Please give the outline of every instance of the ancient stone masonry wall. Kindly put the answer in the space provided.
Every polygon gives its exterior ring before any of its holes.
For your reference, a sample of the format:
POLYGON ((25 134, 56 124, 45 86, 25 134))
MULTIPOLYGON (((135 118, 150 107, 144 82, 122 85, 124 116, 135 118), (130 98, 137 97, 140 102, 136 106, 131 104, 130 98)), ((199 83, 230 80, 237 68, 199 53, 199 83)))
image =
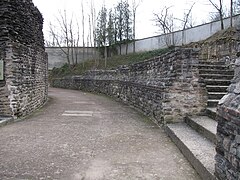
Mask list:
POLYGON ((223 180, 228 179, 240 179, 240 59, 238 58, 235 62, 235 76, 230 87, 228 89, 228 94, 224 96, 219 104, 218 109, 217 118, 218 122, 217 133, 217 149, 216 147, 217 154, 215 158, 216 160, 216 175, 219 179, 223 180))
POLYGON ((182 120, 185 115, 189 113, 194 114, 200 113, 204 108, 206 104, 206 93, 204 85, 199 80, 197 64, 198 64, 198 52, 191 49, 180 49, 159 57, 128 66, 123 66, 114 70, 100 71, 90 71, 82 76, 65 77, 65 78, 53 80, 53 86, 64 88, 79 89, 92 92, 102 93, 116 98, 143 111, 147 115, 153 118, 157 123, 161 124, 169 122, 176 122, 182 120))
POLYGON ((220 31, 215 34, 211 37, 205 40, 187 45, 189 47, 196 46, 200 48, 201 49, 199 53, 199 59, 202 59, 207 60, 211 62, 218 61, 225 61, 227 65, 231 65, 236 58, 236 54, 239 50, 240 38, 240 31, 239 27, 234 27, 236 28, 229 28, 223 31, 220 31))
POLYGON ((42 30, 43 24, 43 20, 42 16, 31 0, 0 0, 0 58, 4 63, 4 80, 0 82, 0 116, 11 116, 15 118, 18 117, 25 116, 39 107, 46 101, 47 97, 47 56, 45 52, 43 35, 42 30))

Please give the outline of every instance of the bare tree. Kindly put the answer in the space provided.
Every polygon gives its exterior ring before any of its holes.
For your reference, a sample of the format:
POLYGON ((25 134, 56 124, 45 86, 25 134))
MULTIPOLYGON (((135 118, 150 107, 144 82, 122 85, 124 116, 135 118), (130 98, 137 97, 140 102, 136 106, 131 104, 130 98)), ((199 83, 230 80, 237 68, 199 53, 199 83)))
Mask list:
POLYGON ((232 26, 233 21, 232 23, 233 19, 232 21, 233 11, 233 0, 230 0, 230 27, 232 27, 232 26))
POLYGON ((81 4, 82 14, 82 38, 83 50, 82 59, 83 69, 85 65, 84 61, 85 57, 85 22, 84 9, 83 0, 82 0, 81 4))
POLYGON ((94 48, 93 59, 94 57, 95 62, 95 66, 98 66, 98 64, 96 56, 96 51, 95 49, 97 47, 96 42, 96 12, 93 0, 91 0, 90 9, 90 14, 91 12, 90 18, 90 22, 89 22, 91 29, 90 34, 91 32, 90 37, 91 37, 90 40, 91 47, 93 47, 94 48))
POLYGON ((115 11, 116 23, 117 38, 119 42, 119 44, 120 56, 122 53, 122 48, 121 44, 123 40, 124 28, 123 29, 124 25, 124 16, 123 14, 124 10, 123 1, 121 0, 118 4, 115 11))
POLYGON ((223 9, 223 5, 222 1, 224 0, 219 0, 219 4, 218 4, 214 2, 212 1, 214 0, 209 0, 209 1, 213 7, 217 10, 218 14, 217 18, 218 17, 219 17, 221 24, 221 29, 224 29, 224 25, 223 21, 224 15, 223 9))
POLYGON ((50 32, 50 36, 52 36, 53 40, 51 41, 53 41, 52 45, 57 45, 66 56, 66 57, 68 64, 76 64, 77 62, 77 54, 73 54, 78 52, 74 51, 75 47, 77 47, 79 42, 79 27, 77 23, 74 23, 75 24, 77 24, 77 28, 73 25, 73 16, 69 19, 67 16, 67 13, 65 9, 63 12, 59 11, 59 15, 56 19, 57 23, 58 21, 58 26, 54 25, 51 22, 49 26, 50 32))
POLYGON ((112 52, 115 46, 114 46, 116 42, 115 39, 115 31, 114 27, 115 29, 114 23, 115 25, 115 19, 112 9, 110 9, 108 13, 108 17, 107 32, 107 38, 109 49, 109 53, 111 57, 112 55, 113 52, 112 52))
POLYGON ((129 5, 127 1, 126 0, 123 4, 124 8, 123 16, 125 17, 123 17, 124 23, 124 38, 126 42, 126 54, 128 54, 128 46, 129 40, 133 39, 132 38, 132 17, 131 19, 132 15, 131 12, 129 8, 129 5))
POLYGON ((177 20, 181 21, 183 23, 182 32, 182 46, 184 43, 185 35, 185 31, 183 31, 187 28, 193 27, 193 24, 191 16, 192 10, 195 4, 195 1, 188 10, 186 14, 185 12, 184 15, 183 19, 175 18, 177 20))
POLYGON ((185 30, 186 28, 193 27, 193 25, 191 19, 190 20, 192 10, 195 4, 195 1, 191 6, 186 14, 184 14, 183 24, 183 28, 181 29, 185 30))
POLYGON ((104 52, 101 54, 104 56, 105 60, 105 68, 107 64, 107 10, 104 5, 98 15, 98 21, 96 31, 96 38, 98 46, 100 50, 103 48, 104 48, 104 52))
POLYGON ((137 9, 142 1, 140 0, 137 2, 135 1, 137 0, 133 0, 132 3, 132 7, 133 21, 133 51, 135 54, 136 45, 135 41, 136 37, 136 15, 137 9))
POLYGON ((76 27, 77 31, 77 35, 76 33, 75 37, 73 37, 74 42, 75 52, 74 51, 75 55, 75 64, 78 64, 78 58, 79 50, 78 46, 79 48, 80 34, 80 30, 79 26, 78 21, 76 21, 77 29, 76 27))
POLYGON ((125 43, 126 43, 126 55, 127 53, 128 46, 129 40, 133 39, 132 38, 132 16, 131 12, 129 8, 129 5, 127 0, 121 0, 117 5, 115 8, 115 21, 116 27, 115 25, 116 37, 116 42, 118 42, 119 46, 120 54, 122 54, 122 44, 125 43))
POLYGON ((169 13, 169 10, 172 6, 168 7, 164 7, 161 12, 160 14, 154 13, 154 20, 156 24, 160 29, 160 30, 164 35, 165 33, 165 42, 168 47, 175 45, 174 35, 172 33, 174 29, 173 14, 169 13))

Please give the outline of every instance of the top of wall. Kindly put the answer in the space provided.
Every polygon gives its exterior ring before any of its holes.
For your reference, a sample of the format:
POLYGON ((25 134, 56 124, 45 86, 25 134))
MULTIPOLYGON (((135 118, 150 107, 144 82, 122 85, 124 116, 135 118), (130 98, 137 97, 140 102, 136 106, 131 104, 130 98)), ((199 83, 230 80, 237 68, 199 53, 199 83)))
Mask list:
POLYGON ((13 42, 19 42, 22 44, 30 46, 39 46, 43 48, 44 48, 44 38, 42 30, 43 28, 43 18, 41 14, 37 8, 33 4, 32 0, 1 0, 0 3, 0 32, 1 32, 0 36, 5 37, 5 40, 9 40, 13 42))
MULTIPOLYGON (((207 23, 201 24, 188 28, 185 29, 185 31, 187 30, 194 29, 198 28, 202 26, 209 26, 213 24, 220 24, 220 21, 218 20, 216 21, 212 21, 207 23)), ((165 34, 160 34, 158 35, 152 36, 139 39, 136 39, 136 41, 146 40, 147 39, 156 38, 161 36, 165 34)), ((240 14, 236 14, 238 15, 234 15, 233 18, 234 19, 238 19, 236 18, 240 17, 240 14)), ((184 30, 178 30, 176 31, 171 32, 174 33, 182 32, 184 30)), ((227 21, 230 19, 230 18, 231 17, 227 17, 222 20, 227 21)), ((235 26, 238 25, 238 22, 235 22, 235 26)), ((226 23, 225 21, 225 25, 226 27, 226 23)), ((167 34, 171 34, 171 33, 167 33, 167 34)))

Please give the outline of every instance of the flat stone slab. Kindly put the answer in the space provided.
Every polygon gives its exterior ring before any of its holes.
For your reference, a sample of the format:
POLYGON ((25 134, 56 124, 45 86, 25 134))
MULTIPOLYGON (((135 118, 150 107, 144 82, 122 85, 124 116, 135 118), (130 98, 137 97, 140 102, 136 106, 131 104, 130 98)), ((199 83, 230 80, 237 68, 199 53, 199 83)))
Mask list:
POLYGON ((0 175, 1 179, 37 179, 98 180, 137 180, 141 179, 150 180, 166 179, 189 180, 200 180, 199 176, 175 145, 165 133, 163 129, 158 127, 147 118, 129 107, 106 97, 89 94, 78 91, 58 89, 50 89, 50 100, 44 107, 25 120, 5 126, 0 128, 0 175), (62 116, 63 113, 69 114, 73 113, 78 114, 93 114, 93 116, 62 116), (81 101, 90 103, 72 103, 81 101))
POLYGON ((200 125, 212 133, 216 135, 217 131, 217 122, 214 120, 206 116, 194 116, 196 117, 192 117, 192 120, 196 123, 200 125))
POLYGON ((177 123, 175 124, 171 124, 167 125, 166 131, 167 131, 169 135, 172 139, 178 146, 179 148, 185 156, 192 164, 201 176, 203 179, 210 180, 215 179, 214 172, 214 168, 215 162, 214 158, 216 154, 215 147, 215 145, 207 139, 203 137, 187 125, 188 124, 182 123, 177 123))
POLYGON ((216 143, 217 139, 216 141, 217 125, 217 121, 216 121, 212 119, 207 116, 190 116, 186 118, 185 122, 195 130, 202 135, 207 138, 214 143, 216 143))

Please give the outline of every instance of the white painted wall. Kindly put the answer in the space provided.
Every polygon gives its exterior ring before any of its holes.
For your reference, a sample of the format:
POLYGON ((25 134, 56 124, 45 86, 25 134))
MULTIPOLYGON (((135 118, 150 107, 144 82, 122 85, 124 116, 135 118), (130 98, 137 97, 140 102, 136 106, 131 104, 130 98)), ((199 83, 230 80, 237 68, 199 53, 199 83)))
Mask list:
MULTIPOLYGON (((180 45, 184 44, 188 44, 192 42, 196 42, 202 40, 203 40, 211 36, 215 33, 221 30, 220 21, 216 21, 214 22, 208 23, 191 28, 187 29, 183 31, 177 31, 170 34, 165 35, 161 35, 147 38, 136 40, 135 45, 136 52, 147 51, 158 49, 166 48, 167 47, 165 39, 169 37, 173 38, 174 36, 175 45, 179 46, 180 45)), ((233 17, 233 26, 238 27, 236 26, 240 26, 240 15, 237 15, 233 17)), ((224 25, 225 29, 229 27, 230 25, 230 18, 226 18, 225 20, 224 18, 224 25)), ((129 43, 131 44, 128 44, 128 53, 134 52, 133 51, 133 43, 129 43)), ((125 54, 126 50, 126 45, 122 45, 122 54, 125 54)), ((120 52, 118 47, 118 53, 120 52)))
MULTIPOLYGON (((161 35, 147 38, 136 40, 136 52, 147 51, 158 49, 166 48, 167 47, 166 42, 166 38, 170 37, 172 39, 174 36, 175 43, 178 47, 179 46, 183 44, 188 44, 192 42, 196 42, 202 40, 203 40, 211 36, 215 33, 221 30, 220 23, 220 21, 216 21, 214 22, 208 23, 191 28, 187 29, 183 31, 177 31, 170 34, 165 35, 161 35)), ((54 67, 60 67, 64 64, 67 63, 66 55, 62 52, 60 48, 56 47, 45 48, 47 53, 48 53, 49 67, 50 70, 54 67)), ((94 54, 98 56, 98 53, 96 49, 92 48, 87 48, 85 51, 85 56, 84 60, 92 59, 94 56, 94 54)), ((240 28, 240 15, 238 15, 233 17, 233 24, 235 27, 239 26, 240 28)), ((78 62, 84 61, 83 60, 83 49, 84 48, 80 47, 75 49, 79 52, 78 58, 78 62)), ((224 18, 224 24, 225 28, 229 27, 230 25, 230 18, 226 18, 225 20, 224 18)), ((133 51, 133 43, 128 44, 128 53, 134 52, 133 51)), ((126 45, 122 45, 122 54, 126 54, 126 45)), ((119 46, 118 48, 118 54, 119 52, 119 46)))
MULTIPOLYGON (((67 58, 65 54, 63 52, 59 47, 46 47, 45 50, 47 52, 48 56, 48 69, 50 70, 54 68, 54 67, 58 67, 56 68, 63 66, 66 62, 67 64, 67 58)), ((77 56, 78 62, 82 62, 90 59, 94 59, 94 57, 98 57, 98 53, 96 49, 91 47, 85 48, 84 55, 84 59, 83 56, 83 48, 81 47, 77 47, 79 48, 74 48, 74 52, 75 50, 77 52, 77 56)), ((66 52, 66 47, 65 50, 66 52)), ((71 60, 71 57, 70 58, 71 60)))

